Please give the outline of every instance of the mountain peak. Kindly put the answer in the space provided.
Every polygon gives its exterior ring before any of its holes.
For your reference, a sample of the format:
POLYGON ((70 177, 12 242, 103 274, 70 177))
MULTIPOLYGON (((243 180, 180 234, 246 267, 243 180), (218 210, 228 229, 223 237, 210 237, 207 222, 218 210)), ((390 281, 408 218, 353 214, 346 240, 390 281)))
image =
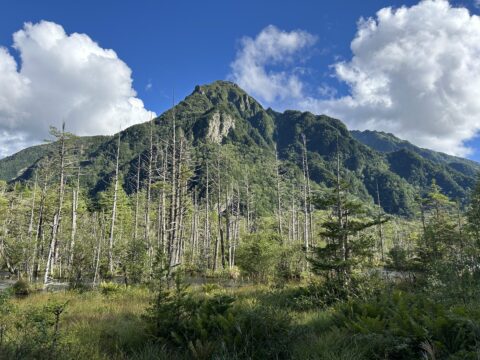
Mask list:
MULTIPOLYGON (((197 85, 192 93, 173 107, 155 119, 155 128, 148 123, 138 124, 123 130, 121 137, 120 166, 127 194, 136 191, 134 185, 138 175, 138 157, 147 158, 151 133, 157 144, 169 144, 171 120, 175 114, 175 126, 180 128, 198 158, 207 158, 212 147, 203 145, 214 143, 219 146, 220 152, 224 144, 229 146, 226 151, 228 161, 232 163, 232 179, 240 175, 234 171, 245 168, 252 174, 252 187, 265 190, 262 208, 271 211, 275 197, 271 178, 265 171, 278 161, 294 185, 302 179, 304 153, 306 145, 310 179, 315 186, 330 185, 337 165, 337 154, 340 150, 342 175, 352 183, 355 195, 366 201, 372 201, 380 193, 382 206, 386 212, 407 215, 415 211, 414 194, 427 190, 433 180, 451 197, 465 199, 469 190, 474 186, 478 164, 417 147, 390 134, 373 132, 350 132, 340 120, 321 115, 291 110, 280 113, 263 107, 235 83, 227 81, 216 81, 209 84, 197 85), (275 160, 274 144, 277 148, 279 161, 275 160)), ((93 196, 104 189, 111 179, 115 166, 116 139, 100 138, 87 144, 82 137, 77 141, 84 141, 85 160, 83 161, 84 185, 93 196)), ((0 162, 0 179, 31 180, 36 165, 44 156, 37 149, 32 149, 0 162)), ((46 151, 55 150, 50 146, 45 146, 46 151)))
POLYGON ((235 83, 230 81, 222 80, 217 80, 213 82, 208 84, 198 85, 195 86, 194 93, 199 92, 204 94, 209 91, 222 89, 238 91, 239 92, 246 94, 246 92, 242 89, 235 83))
POLYGON ((190 96, 198 94, 204 96, 205 96, 211 100, 214 100, 220 98, 223 100, 229 100, 233 95, 237 97, 243 97, 249 95, 235 83, 228 81, 222 80, 218 80, 208 84, 198 85, 195 86, 194 90, 190 96))
POLYGON ((193 92, 184 101, 197 101, 203 98, 216 107, 221 106, 226 108, 234 106, 240 113, 249 112, 255 113, 259 111, 264 110, 260 103, 249 95, 235 83, 223 80, 218 80, 208 84, 200 85, 196 85, 193 92))

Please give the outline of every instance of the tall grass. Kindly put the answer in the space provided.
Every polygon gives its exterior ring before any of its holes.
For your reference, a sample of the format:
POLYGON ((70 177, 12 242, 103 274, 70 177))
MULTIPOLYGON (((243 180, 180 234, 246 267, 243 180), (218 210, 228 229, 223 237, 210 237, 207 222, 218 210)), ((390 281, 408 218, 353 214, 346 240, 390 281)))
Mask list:
MULTIPOLYGON (((383 292, 367 299, 355 298, 327 307, 320 300, 317 304, 318 294, 298 285, 292 285, 279 289, 263 285, 249 285, 237 288, 225 288, 211 284, 189 288, 183 300, 183 322, 167 321, 170 327, 159 336, 152 333, 147 315, 156 295, 144 287, 124 287, 105 284, 98 290, 83 292, 34 292, 25 297, 12 298, 8 305, 0 302, 0 325, 6 328, 4 341, 0 345, 0 359, 45 360, 86 359, 90 360, 217 359, 307 359, 317 360, 404 359, 403 354, 409 354, 407 358, 421 358, 429 352, 439 358, 477 359, 480 349, 476 344, 480 336, 480 312, 477 305, 448 307, 434 301, 424 302, 424 294, 415 292, 399 297, 393 293, 383 292), (59 319, 57 351, 51 351, 54 323, 51 312, 52 304, 67 304, 59 319), (215 309, 228 305, 230 310, 218 314, 215 309), (169 330, 177 333, 169 340, 169 330), (432 309, 437 309, 434 316, 428 317, 432 309), (234 303, 227 301, 229 297, 234 299, 234 303)), ((160 312, 162 317, 169 317, 168 306, 165 313, 160 312)))
MULTIPOLYGON (((17 339, 17 347, 23 345, 18 343, 23 335, 20 333, 19 324, 20 314, 25 314, 35 309, 40 310, 46 305, 52 302, 67 304, 59 324, 59 330, 61 342, 61 348, 54 358, 77 359, 125 359, 129 354, 139 350, 145 341, 145 326, 141 317, 150 300, 151 294, 144 288, 136 288, 120 289, 114 293, 105 295, 98 291, 93 291, 80 293, 72 291, 58 292, 44 292, 34 293, 26 297, 12 300, 15 310, 8 325, 7 338, 12 343, 17 339)), ((28 336, 28 323, 26 323, 27 331, 26 336, 28 336)), ((44 358, 49 358, 47 353, 44 358)))

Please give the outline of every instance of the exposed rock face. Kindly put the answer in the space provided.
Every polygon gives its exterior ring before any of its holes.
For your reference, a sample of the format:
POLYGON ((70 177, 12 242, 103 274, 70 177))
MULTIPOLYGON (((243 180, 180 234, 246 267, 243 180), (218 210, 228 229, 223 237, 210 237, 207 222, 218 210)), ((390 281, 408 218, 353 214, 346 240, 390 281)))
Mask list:
POLYGON ((245 94, 244 96, 240 97, 239 101, 238 106, 242 112, 251 110, 250 109, 250 103, 248 95, 245 94))
POLYGON ((235 122, 232 116, 223 112, 215 112, 209 121, 207 137, 210 141, 217 143, 221 143, 224 137, 226 137, 231 129, 235 127, 235 122))
POLYGON ((199 93, 203 95, 205 95, 205 91, 200 87, 202 86, 196 85, 194 91, 195 92, 199 93))

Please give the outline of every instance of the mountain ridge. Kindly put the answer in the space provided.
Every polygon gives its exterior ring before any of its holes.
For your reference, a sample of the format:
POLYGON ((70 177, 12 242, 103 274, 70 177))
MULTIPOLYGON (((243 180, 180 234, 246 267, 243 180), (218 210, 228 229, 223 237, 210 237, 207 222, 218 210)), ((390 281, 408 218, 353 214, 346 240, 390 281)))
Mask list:
MULTIPOLYGON (((378 133, 364 134, 349 130, 342 121, 327 116, 292 110, 281 112, 263 108, 260 103, 235 84, 227 81, 217 81, 206 85, 197 85, 191 94, 174 106, 150 122, 134 125, 120 132, 120 170, 125 191, 132 194, 135 190, 135 180, 138 168, 138 160, 146 157, 151 131, 157 153, 172 131, 173 122, 191 146, 192 157, 198 163, 218 149, 229 164, 228 177, 243 176, 241 168, 251 174, 254 187, 258 193, 259 211, 273 212, 275 200, 273 174, 264 174, 267 168, 269 172, 275 162, 275 148, 280 158, 285 187, 292 187, 302 181, 302 160, 304 135, 311 180, 316 192, 331 184, 334 176, 337 148, 340 153, 342 166, 341 173, 358 197, 373 204, 378 187, 382 199, 381 204, 386 212, 407 216, 415 213, 415 196, 427 190, 432 181, 436 182, 445 194, 464 202, 476 180, 476 174, 480 166, 466 159, 456 158, 425 149, 421 149, 390 134, 378 133)), ((114 169, 116 136, 109 137, 78 138, 86 143, 82 162, 85 175, 81 182, 93 198, 106 187, 111 180, 114 169)), ((52 150, 46 145, 41 145, 42 152, 30 157, 27 149, 0 161, 0 179, 12 181, 31 181, 36 165, 52 150), (6 178, 15 173, 14 179, 6 178), (17 159, 18 167, 13 166, 17 159)), ((200 186, 205 176, 200 165, 196 175, 200 186)))
POLYGON ((478 171, 480 171, 480 163, 473 160, 451 155, 426 148, 422 148, 415 145, 406 140, 401 139, 391 133, 387 133, 382 131, 368 130, 361 131, 357 130, 350 130, 350 132, 354 138, 368 146, 378 151, 386 153, 396 151, 402 149, 408 149, 426 158, 447 163, 453 163, 457 162, 474 167, 478 171))

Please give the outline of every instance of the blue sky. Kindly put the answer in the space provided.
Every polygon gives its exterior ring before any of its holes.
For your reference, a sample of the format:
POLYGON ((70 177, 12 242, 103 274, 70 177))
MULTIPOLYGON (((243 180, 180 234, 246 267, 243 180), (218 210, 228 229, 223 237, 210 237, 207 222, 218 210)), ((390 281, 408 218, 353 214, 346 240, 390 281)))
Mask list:
POLYGON ((350 52, 350 43, 356 31, 356 23, 359 18, 371 16, 381 7, 401 5, 405 2, 377 1, 247 1, 238 2, 221 0, 209 1, 161 1, 155 0, 135 2, 131 1, 21 1, 9 1, 0 14, 0 45, 7 46, 12 45, 12 34, 22 28, 24 22, 52 21, 63 26, 68 33, 77 32, 87 34, 102 47, 114 49, 133 71, 134 87, 147 107, 159 113, 171 106, 172 87, 181 99, 191 92, 196 84, 202 84, 226 78, 230 70, 229 65, 234 59, 239 39, 245 36, 254 36, 268 25, 272 24, 284 30, 303 29, 319 36, 321 55, 316 56, 315 70, 322 76, 337 55, 348 57, 350 52), (152 85, 151 91, 145 91, 149 81, 152 85))
MULTIPOLYGON (((376 127, 382 130, 399 129, 399 135, 421 145, 480 159, 480 154, 474 150, 480 147, 480 141, 471 139, 480 126, 466 120, 458 125, 473 127, 452 140, 445 134, 437 134, 434 140, 426 135, 421 137, 394 124, 395 116, 389 125, 368 115, 357 118, 357 114, 373 111, 357 104, 354 109, 361 109, 355 113, 338 105, 338 101, 352 93, 358 80, 339 75, 339 70, 331 65, 352 61, 351 43, 359 30, 358 19, 374 17, 381 8, 406 6, 408 10, 419 1, 384 1, 380 0, 362 1, 241 1, 109 1, 4 1, 0 15, 0 44, 16 62, 19 71, 22 63, 18 44, 14 50, 12 35, 23 28, 26 22, 37 24, 43 20, 62 26, 67 37, 74 33, 85 34, 103 49, 112 49, 131 71, 132 86, 147 110, 158 114, 172 105, 171 93, 174 87, 177 99, 181 99, 190 93, 196 84, 208 83, 218 79, 240 79, 243 74, 234 74, 231 65, 245 46, 245 36, 254 40, 271 24, 277 31, 288 34, 301 31, 315 40, 289 54, 285 60, 262 64, 268 74, 280 73, 298 78, 303 87, 299 96, 308 97, 310 101, 287 99, 279 95, 268 100, 260 93, 259 99, 264 105, 279 108, 296 107, 317 112, 331 110, 335 115, 353 118, 347 125, 358 128, 376 127), (333 98, 336 103, 327 102, 333 98)), ((15 134, 15 117, 11 111, 3 129, 4 136, 19 139, 13 143, 4 142, 0 156, 17 150, 14 145, 35 143, 35 138, 30 134, 15 134)), ((471 15, 478 13, 475 0, 450 3, 452 7, 466 6, 471 15)), ((111 122, 109 128, 100 128, 99 132, 110 132, 117 125, 111 122)), ((79 132, 88 134, 96 129, 92 124, 84 131, 80 128, 79 132)), ((0 132, 2 130, 1 88, 0 84, 0 132)), ((350 69, 358 66, 350 64, 350 69)))

